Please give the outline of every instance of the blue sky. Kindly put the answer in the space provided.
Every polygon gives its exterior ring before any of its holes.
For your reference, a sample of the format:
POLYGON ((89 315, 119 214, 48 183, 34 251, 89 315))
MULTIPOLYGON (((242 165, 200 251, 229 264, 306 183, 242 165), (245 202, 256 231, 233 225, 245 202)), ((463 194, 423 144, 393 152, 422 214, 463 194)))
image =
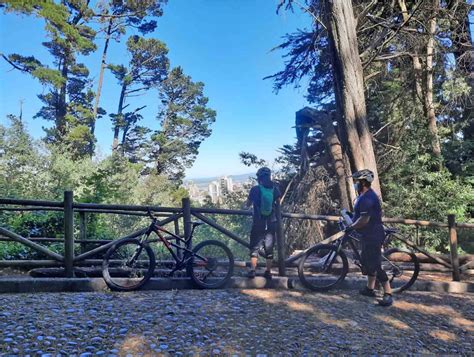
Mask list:
MULTIPOLYGON (((293 13, 283 12, 277 15, 275 11, 278 0, 170 0, 164 11, 164 16, 158 19, 157 31, 147 37, 158 38, 167 44, 172 67, 180 65, 196 81, 205 82, 205 93, 209 98, 209 106, 218 112, 211 137, 202 144, 199 155, 193 167, 187 171, 187 178, 207 177, 217 175, 246 173, 252 170, 240 164, 238 153, 242 151, 251 152, 262 158, 272 161, 278 154, 277 149, 283 145, 294 142, 294 113, 307 104, 304 98, 305 89, 283 89, 277 96, 272 90, 272 82, 262 78, 283 68, 282 52, 269 52, 273 47, 281 43, 282 36, 310 24, 309 16, 299 12, 293 13)), ((42 105, 36 95, 46 91, 36 80, 11 68, 3 59, 0 63, 0 121, 5 122, 6 113, 19 114, 19 100, 23 99, 23 116, 32 135, 38 139, 43 135, 42 126, 46 125, 45 121, 32 118, 42 105)), ((0 52, 5 53, 18 53, 24 55, 34 55, 44 63, 50 63, 51 57, 41 44, 45 39, 44 23, 41 19, 11 14, 0 14, 0 52)), ((110 113, 116 111, 119 95, 119 88, 110 72, 106 72, 100 105, 110 113)), ((148 105, 143 112, 145 118, 143 124, 156 129, 158 124, 155 118, 159 104, 156 93, 152 93, 136 99, 130 106, 148 105)), ((109 154, 112 140, 112 128, 108 116, 98 121, 96 132, 99 150, 104 155, 109 154)), ((91 71, 91 76, 97 80, 103 41, 99 38, 97 53, 81 59, 91 71)), ((125 36, 120 43, 111 43, 109 63, 126 63, 128 59, 124 50, 125 36)))

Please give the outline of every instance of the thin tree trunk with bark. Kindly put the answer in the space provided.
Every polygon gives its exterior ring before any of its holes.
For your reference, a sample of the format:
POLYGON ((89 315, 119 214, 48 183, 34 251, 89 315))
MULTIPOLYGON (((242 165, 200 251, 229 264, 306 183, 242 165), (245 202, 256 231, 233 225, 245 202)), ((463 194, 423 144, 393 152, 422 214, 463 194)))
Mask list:
POLYGON ((67 112, 67 106, 66 99, 67 93, 68 71, 68 67, 66 61, 67 53, 62 60, 61 77, 65 80, 61 87, 59 91, 59 96, 58 105, 56 113, 56 127, 58 135, 58 141, 62 140, 66 134, 66 123, 65 119, 67 112))
POLYGON ((364 88, 363 69, 359 54, 356 33, 356 24, 351 1, 341 0, 326 0, 327 20, 332 55, 334 76, 337 84, 334 89, 341 94, 336 96, 337 105, 342 107, 343 114, 351 158, 356 170, 369 169, 375 173, 375 179, 371 186, 381 198, 381 193, 374 150, 372 143, 372 137, 369 130, 367 119, 364 88))
MULTIPOLYGON (((433 95, 433 63, 435 39, 437 17, 433 15, 429 21, 429 36, 426 53, 426 93, 425 97, 429 132, 431 136, 431 146, 433 154, 437 157, 441 157, 441 150, 434 106, 433 95)), ((433 0, 434 11, 437 13, 439 9, 439 0, 433 0)))
MULTIPOLYGON (((106 32, 105 43, 101 61, 100 71, 97 92, 96 91, 95 101, 93 109, 93 116, 91 126, 91 133, 93 137, 95 130, 95 126, 98 110, 100 99, 103 82, 104 75, 106 64, 106 60, 108 48, 112 31, 113 19, 114 18, 110 17, 106 32)), ((93 154, 93 143, 91 143, 89 147, 89 152, 92 157, 93 154)))
MULTIPOLYGON (((418 55, 416 55, 416 50, 415 53, 411 56, 413 64, 415 79, 415 91, 417 99, 422 103, 425 115, 428 115, 425 109, 424 96, 422 87, 423 83, 422 78, 422 67, 420 59, 418 55)), ((402 11, 403 21, 406 22, 409 20, 409 16, 408 11, 405 0, 399 0, 398 2, 401 10, 402 11)))
POLYGON ((332 159, 337 178, 337 183, 339 192, 339 196, 341 201, 341 208, 351 209, 351 203, 349 195, 349 191, 346 182, 346 176, 344 164, 343 152, 341 143, 336 133, 331 116, 329 116, 322 121, 324 126, 324 135, 326 142, 327 147, 332 159))
MULTIPOLYGON (((114 127, 114 134, 112 146, 112 152, 116 152, 118 147, 119 141, 120 125, 121 124, 116 122, 115 126, 114 127)), ((119 102, 117 113, 117 117, 122 115, 126 89, 127 88, 126 84, 123 84, 122 87, 119 102)))

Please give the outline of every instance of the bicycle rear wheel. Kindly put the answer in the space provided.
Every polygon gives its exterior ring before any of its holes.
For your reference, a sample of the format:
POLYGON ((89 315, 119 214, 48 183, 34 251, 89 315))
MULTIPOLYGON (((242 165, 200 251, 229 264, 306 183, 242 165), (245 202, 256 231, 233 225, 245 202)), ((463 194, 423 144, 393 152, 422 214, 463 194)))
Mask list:
POLYGON ((187 266, 187 274, 198 287, 213 289, 220 288, 226 285, 231 278, 234 267, 234 258, 232 253, 228 247, 221 242, 213 240, 200 242, 193 250, 193 254, 187 266))
POLYGON ((144 285, 149 280, 153 273, 155 266, 155 257, 152 250, 148 244, 142 243, 136 239, 128 239, 123 241, 119 241, 108 250, 104 258, 102 267, 103 277, 110 289, 121 291, 130 291, 138 289, 144 285))
POLYGON ((344 279, 348 271, 348 261, 345 253, 341 250, 337 253, 337 247, 329 244, 320 244, 322 245, 317 245, 307 251, 305 255, 301 259, 299 263, 298 272, 299 277, 304 286, 313 291, 325 291, 332 288, 344 279))
POLYGON ((398 248, 392 248, 384 252, 382 262, 382 268, 386 273, 389 279, 393 292, 396 293, 402 292, 412 286, 416 280, 420 269, 419 262, 415 254, 407 250, 398 248))

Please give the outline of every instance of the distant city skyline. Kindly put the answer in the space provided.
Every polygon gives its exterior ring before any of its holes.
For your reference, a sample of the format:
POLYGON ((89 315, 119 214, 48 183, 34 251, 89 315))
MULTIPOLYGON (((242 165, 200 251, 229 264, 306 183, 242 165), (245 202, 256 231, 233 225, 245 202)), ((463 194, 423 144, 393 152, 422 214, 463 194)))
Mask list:
POLYGON ((235 175, 238 179, 234 182, 231 174, 218 177, 212 177, 207 179, 201 179, 199 185, 192 180, 185 180, 182 185, 188 192, 191 199, 200 203, 204 203, 208 198, 214 203, 222 203, 222 201, 228 194, 241 191, 245 189, 245 185, 251 183, 251 174, 246 179, 244 175, 235 175))

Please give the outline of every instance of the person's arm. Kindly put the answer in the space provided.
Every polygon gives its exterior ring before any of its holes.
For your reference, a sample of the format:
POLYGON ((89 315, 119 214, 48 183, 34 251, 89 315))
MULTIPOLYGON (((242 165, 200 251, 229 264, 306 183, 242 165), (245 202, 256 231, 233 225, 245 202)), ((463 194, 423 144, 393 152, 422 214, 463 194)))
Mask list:
POLYGON ((350 226, 346 227, 345 231, 348 232, 362 228, 370 221, 370 215, 366 214, 367 215, 362 215, 353 223, 350 226))
POLYGON ((345 232, 348 232, 362 228, 368 224, 370 220, 371 214, 370 216, 371 210, 371 202, 367 200, 364 200, 360 202, 360 215, 358 219, 345 229, 345 232))
POLYGON ((276 204, 280 204, 281 202, 281 193, 278 187, 276 185, 274 188, 275 192, 275 196, 274 203, 276 204))
POLYGON ((242 209, 247 210, 251 207, 252 203, 248 197, 245 202, 242 205, 242 209))
POLYGON ((252 187, 247 198, 245 202, 243 203, 242 208, 246 210, 250 208, 255 200, 256 192, 256 186, 252 187))

